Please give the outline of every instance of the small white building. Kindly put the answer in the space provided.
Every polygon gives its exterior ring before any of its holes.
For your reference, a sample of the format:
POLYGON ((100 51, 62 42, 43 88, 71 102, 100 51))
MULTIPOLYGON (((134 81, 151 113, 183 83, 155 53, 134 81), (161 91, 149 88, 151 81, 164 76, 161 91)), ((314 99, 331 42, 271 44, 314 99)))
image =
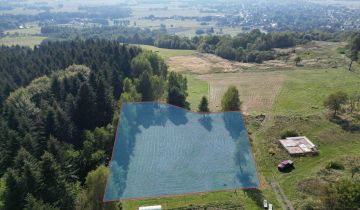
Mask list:
POLYGON ((307 137, 303 136, 298 136, 300 137, 289 137, 285 139, 279 140, 281 145, 282 145, 287 152, 291 155, 311 154, 319 153, 317 148, 307 137))
POLYGON ((158 205, 154 206, 149 206, 139 207, 139 210, 161 210, 162 208, 162 206, 161 205, 158 205))

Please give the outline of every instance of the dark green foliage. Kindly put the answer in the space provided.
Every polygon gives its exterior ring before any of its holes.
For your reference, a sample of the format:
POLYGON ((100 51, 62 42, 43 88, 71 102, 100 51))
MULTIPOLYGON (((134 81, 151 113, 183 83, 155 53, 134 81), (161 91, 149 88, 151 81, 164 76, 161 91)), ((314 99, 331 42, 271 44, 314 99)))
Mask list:
POLYGON ((138 87, 137 85, 137 90, 142 96, 142 100, 145 101, 152 101, 154 100, 154 96, 153 95, 154 91, 152 90, 151 77, 150 73, 147 71, 143 73, 142 73, 140 77, 138 87))
POLYGON ((344 165, 340 162, 336 161, 331 161, 331 163, 330 161, 326 167, 326 169, 332 169, 339 170, 343 170, 345 169, 344 165))
POLYGON ((114 98, 112 94, 112 90, 102 77, 100 77, 100 78, 97 85, 96 94, 96 114, 95 119, 97 127, 98 126, 105 126, 111 121, 114 111, 114 98))
POLYGON ((61 84, 60 83, 59 79, 56 77, 54 77, 51 82, 51 92, 53 96, 54 96, 56 100, 61 100, 62 96, 61 84))
POLYGON ((39 194, 43 201, 47 203, 56 203, 64 209, 71 209, 71 206, 73 206, 75 201, 70 192, 66 183, 65 178, 61 171, 60 166, 56 162, 53 156, 49 152, 45 152, 41 159, 39 163, 40 172, 41 176, 41 183, 40 190, 39 194))
POLYGON ((135 57, 131 62, 131 64, 132 76, 137 77, 138 77, 144 73, 145 72, 152 72, 153 70, 150 61, 143 55, 142 55, 135 57))
POLYGON ((326 188, 325 195, 323 198, 323 204, 325 209, 341 210, 346 209, 359 209, 360 207, 360 185, 359 181, 351 180, 342 180, 331 184, 326 188))
POLYGON ((201 112, 208 112, 210 111, 208 107, 208 101, 206 97, 204 96, 203 96, 200 103, 198 107, 198 111, 201 112))
POLYGON ((60 210, 60 208, 57 208, 49 204, 44 203, 42 200, 39 200, 34 197, 30 194, 28 194, 26 198, 26 204, 24 210, 60 210))
POLYGON ((5 174, 4 178, 5 182, 5 189, 3 201, 4 201, 4 209, 7 210, 15 210, 20 209, 23 205, 22 200, 21 200, 24 193, 19 183, 18 176, 15 171, 11 170, 10 170, 5 174))
MULTIPOLYGON (((11 91, 21 86, 27 85, 32 80, 38 77, 67 67, 73 64, 83 64, 90 67, 95 66, 99 67, 106 63, 110 68, 106 71, 112 71, 115 76, 115 80, 123 75, 130 76, 129 69, 132 58, 137 56, 141 51, 139 48, 120 45, 116 42, 101 40, 88 40, 84 41, 78 40, 73 41, 45 43, 33 50, 23 47, 12 47, 0 46, 0 95, 0 105, 11 91)), ((56 98, 63 97, 61 87, 59 90, 59 82, 54 79, 52 86, 52 93, 56 98)), ((71 89, 74 96, 79 88, 78 84, 66 80, 66 87, 64 84, 64 89, 72 88, 71 89)), ((116 89, 118 95, 120 89, 116 89)))
POLYGON ((222 110, 223 111, 239 111, 240 109, 241 103, 239 97, 239 93, 236 87, 234 86, 230 86, 224 95, 221 102, 222 110))
POLYGON ((358 54, 359 56, 360 46, 360 33, 358 33, 354 34, 351 38, 350 42, 351 58, 353 61, 357 61, 359 57, 358 54))
POLYGON ((196 49, 195 43, 191 42, 193 41, 186 37, 173 36, 167 35, 164 34, 164 35, 157 36, 154 42, 154 46, 161 48, 176 49, 192 49, 192 50, 196 49))
POLYGON ((171 71, 168 80, 168 93, 167 102, 170 104, 178 106, 184 108, 189 108, 189 104, 186 100, 187 94, 187 79, 180 74, 171 71))
POLYGON ((75 107, 75 114, 74 118, 75 124, 80 130, 91 129, 95 128, 95 121, 94 123, 95 115, 95 111, 96 107, 95 100, 95 95, 93 91, 86 82, 80 88, 78 96, 75 107))
POLYGON ((45 121, 45 135, 47 138, 54 134, 56 130, 59 126, 59 125, 56 118, 54 109, 50 108, 47 113, 47 115, 45 121))
POLYGON ((148 98, 157 99, 162 96, 167 72, 167 68, 163 60, 153 53, 148 52, 144 53, 138 48, 119 45, 115 42, 100 40, 90 40, 84 41, 77 40, 65 42, 47 43, 33 50, 17 47, 0 47, 0 70, 0 75, 7 75, 8 80, 0 81, 0 88, 5 87, 7 100, 2 102, 3 110, 0 120, 0 174, 4 179, 5 190, 3 196, 4 209, 74 209, 79 186, 83 183, 88 172, 104 164, 108 164, 113 144, 115 126, 111 127, 112 119, 116 119, 115 108, 115 99, 120 99, 119 105, 125 101, 141 101, 141 95, 136 91, 136 87, 148 92, 148 98), (132 75, 130 69, 131 63, 135 57, 141 61, 147 63, 148 69, 147 74, 132 75), (84 63, 95 69, 90 69, 82 65, 66 66, 70 63, 84 63), (17 88, 23 86, 10 94, 10 90, 17 88), (19 84, 10 78, 19 79, 19 84), (31 82, 35 77, 39 77, 31 82))

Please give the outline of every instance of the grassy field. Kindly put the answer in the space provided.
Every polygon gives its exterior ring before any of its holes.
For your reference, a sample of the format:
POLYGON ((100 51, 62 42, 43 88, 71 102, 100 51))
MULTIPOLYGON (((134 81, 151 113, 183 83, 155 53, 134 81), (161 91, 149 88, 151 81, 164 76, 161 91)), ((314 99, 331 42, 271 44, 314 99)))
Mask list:
POLYGON ((317 173, 322 169, 332 160, 338 159, 347 155, 360 155, 360 132, 350 132, 343 129, 340 125, 330 122, 327 116, 328 112, 323 105, 324 99, 330 94, 336 91, 341 90, 351 94, 360 90, 359 73, 348 72, 345 68, 343 69, 327 69, 313 71, 309 70, 298 70, 287 73, 287 78, 283 86, 281 91, 276 99, 271 117, 261 129, 253 131, 254 144, 258 167, 262 175, 269 181, 273 179, 277 180, 296 209, 301 208, 301 204, 306 197, 299 189, 299 185, 304 179, 317 177, 317 173), (319 156, 297 157, 291 157, 279 146, 278 141, 283 130, 296 130, 300 135, 304 135, 311 139, 318 147, 320 151, 319 156), (295 161, 296 167, 291 173, 279 173, 276 168, 277 163, 285 159, 290 158, 295 161))
MULTIPOLYGON (((161 204, 164 209, 168 209, 181 208, 187 207, 189 209, 203 209, 204 207, 200 208, 200 206, 205 205, 211 205, 218 206, 217 210, 218 209, 226 209, 226 205, 229 209, 252 209, 250 210, 263 209, 258 206, 258 203, 262 201, 261 197, 256 197, 258 196, 257 192, 251 190, 245 191, 237 190, 236 193, 233 189, 232 191, 217 192, 207 193, 177 197, 173 197, 152 199, 139 200, 125 201, 122 204, 124 209, 128 210, 133 210, 138 209, 139 206, 159 205, 161 204), (238 205, 234 208, 234 207, 231 208, 232 205, 238 205)), ((269 200, 276 201, 275 197, 268 197, 269 200)))
POLYGON ((41 33, 41 27, 37 26, 31 26, 30 28, 20 29, 16 29, 8 30, 4 32, 5 34, 8 33, 11 35, 16 34, 16 33, 22 35, 36 35, 41 33))
POLYGON ((208 97, 209 90, 209 86, 208 83, 195 77, 191 75, 186 75, 187 80, 188 84, 188 94, 187 100, 190 104, 190 106, 191 110, 196 111, 197 111, 197 109, 202 97, 204 96, 208 97))
POLYGON ((137 45, 143 48, 151 51, 156 52, 162 57, 165 59, 167 59, 171 57, 178 56, 183 56, 195 54, 197 52, 194 50, 184 50, 170 49, 158 48, 153 46, 147 45, 137 45))
POLYGON ((287 76, 280 94, 276 100, 273 113, 276 115, 296 115, 303 116, 317 114, 322 114, 326 112, 323 107, 323 102, 326 97, 333 92, 341 90, 350 94, 360 91, 360 84, 358 74, 349 71, 345 68, 338 69, 327 69, 312 71, 314 70, 299 70, 286 73, 287 76))
POLYGON ((221 101, 222 97, 229 86, 232 85, 236 86, 239 90, 240 98, 242 102, 242 111, 247 114, 254 114, 269 113, 271 109, 277 95, 280 91, 283 83, 287 75, 283 72, 257 72, 253 73, 246 72, 242 73, 221 73, 202 75, 198 76, 201 80, 209 82, 210 92, 209 90, 210 98, 210 108, 216 111, 220 110, 221 101))
POLYGON ((20 37, 8 37, 0 38, 0 45, 4 45, 9 46, 18 45, 22 46, 35 47, 33 46, 38 45, 47 37, 35 36, 22 36, 20 37))
MULTIPOLYGON (((266 104, 267 112, 265 121, 260 124, 249 121, 248 125, 252 140, 253 148, 262 185, 260 189, 268 199, 276 200, 276 194, 270 186, 270 182, 278 182, 288 198, 296 209, 301 209, 302 202, 309 197, 299 189, 299 184, 303 183, 305 179, 317 177, 319 172, 331 161, 349 155, 360 155, 360 132, 350 132, 345 130, 339 125, 330 121, 327 117, 328 112, 323 105, 324 99, 330 94, 336 91, 341 90, 350 94, 360 91, 360 77, 359 66, 355 65, 358 70, 354 72, 348 71, 346 67, 348 60, 343 55, 337 54, 336 50, 343 43, 316 43, 316 46, 306 46, 297 48, 297 53, 304 59, 302 68, 291 65, 286 65, 279 71, 273 70, 269 72, 263 71, 267 64, 260 66, 249 66, 253 71, 229 73, 225 73, 228 66, 224 66, 223 72, 214 71, 211 65, 201 70, 191 63, 191 55, 189 63, 179 68, 179 60, 170 59, 170 69, 185 73, 191 73, 188 86, 191 98, 191 92, 205 93, 205 85, 200 85, 196 79, 200 79, 210 84, 210 104, 215 100, 211 95, 211 88, 226 87, 230 84, 236 84, 240 90, 240 95, 246 106, 255 107, 250 98, 266 102, 266 95, 272 95, 274 101, 266 104), (295 130, 301 135, 305 135, 317 145, 320 151, 319 156, 297 157, 290 157, 279 145, 278 141, 283 130, 295 130), (291 173, 279 173, 276 166, 283 159, 294 159, 296 168, 291 173), (277 78, 272 83, 271 74, 277 74, 281 76, 281 84, 277 78), (277 91, 270 91, 275 84, 280 84, 277 91), (255 70, 259 67, 260 72, 255 70)), ((210 204, 214 201, 222 203, 232 202, 231 198, 220 193, 212 193, 203 195, 207 198, 214 195, 214 199, 202 199, 199 195, 161 199, 157 200, 133 201, 125 203, 125 206, 132 208, 139 204, 162 204, 170 208, 189 205, 210 204)), ((240 197, 241 202, 250 209, 256 209, 246 197, 240 197)), ((250 112, 250 117, 254 117, 260 112, 250 112)), ((281 204, 275 202, 275 208, 280 210, 281 204)), ((193 93, 193 99, 189 100, 192 104, 196 97, 193 93)), ((186 60, 187 55, 180 59, 186 60)), ((228 64, 233 65, 238 66, 238 64, 228 64)))

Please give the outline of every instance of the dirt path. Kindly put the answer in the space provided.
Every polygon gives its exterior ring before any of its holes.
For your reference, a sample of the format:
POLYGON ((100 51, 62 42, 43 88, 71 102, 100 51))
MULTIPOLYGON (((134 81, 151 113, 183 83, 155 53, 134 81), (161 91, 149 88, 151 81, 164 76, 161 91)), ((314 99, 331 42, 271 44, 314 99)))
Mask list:
POLYGON ((276 194, 278 198, 278 200, 280 200, 282 204, 282 208, 286 210, 295 210, 291 203, 286 196, 283 191, 278 182, 274 179, 272 179, 271 182, 271 186, 276 194))

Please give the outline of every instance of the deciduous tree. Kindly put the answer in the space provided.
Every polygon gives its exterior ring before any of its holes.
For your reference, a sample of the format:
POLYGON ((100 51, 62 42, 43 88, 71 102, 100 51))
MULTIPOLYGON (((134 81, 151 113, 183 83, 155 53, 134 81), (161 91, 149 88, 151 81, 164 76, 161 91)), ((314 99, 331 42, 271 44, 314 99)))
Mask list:
POLYGON ((334 93, 330 95, 326 98, 324 102, 324 106, 328 108, 328 109, 333 111, 333 117, 335 117, 341 109, 342 105, 343 105, 346 103, 348 99, 348 95, 345 93, 341 91, 334 93))

